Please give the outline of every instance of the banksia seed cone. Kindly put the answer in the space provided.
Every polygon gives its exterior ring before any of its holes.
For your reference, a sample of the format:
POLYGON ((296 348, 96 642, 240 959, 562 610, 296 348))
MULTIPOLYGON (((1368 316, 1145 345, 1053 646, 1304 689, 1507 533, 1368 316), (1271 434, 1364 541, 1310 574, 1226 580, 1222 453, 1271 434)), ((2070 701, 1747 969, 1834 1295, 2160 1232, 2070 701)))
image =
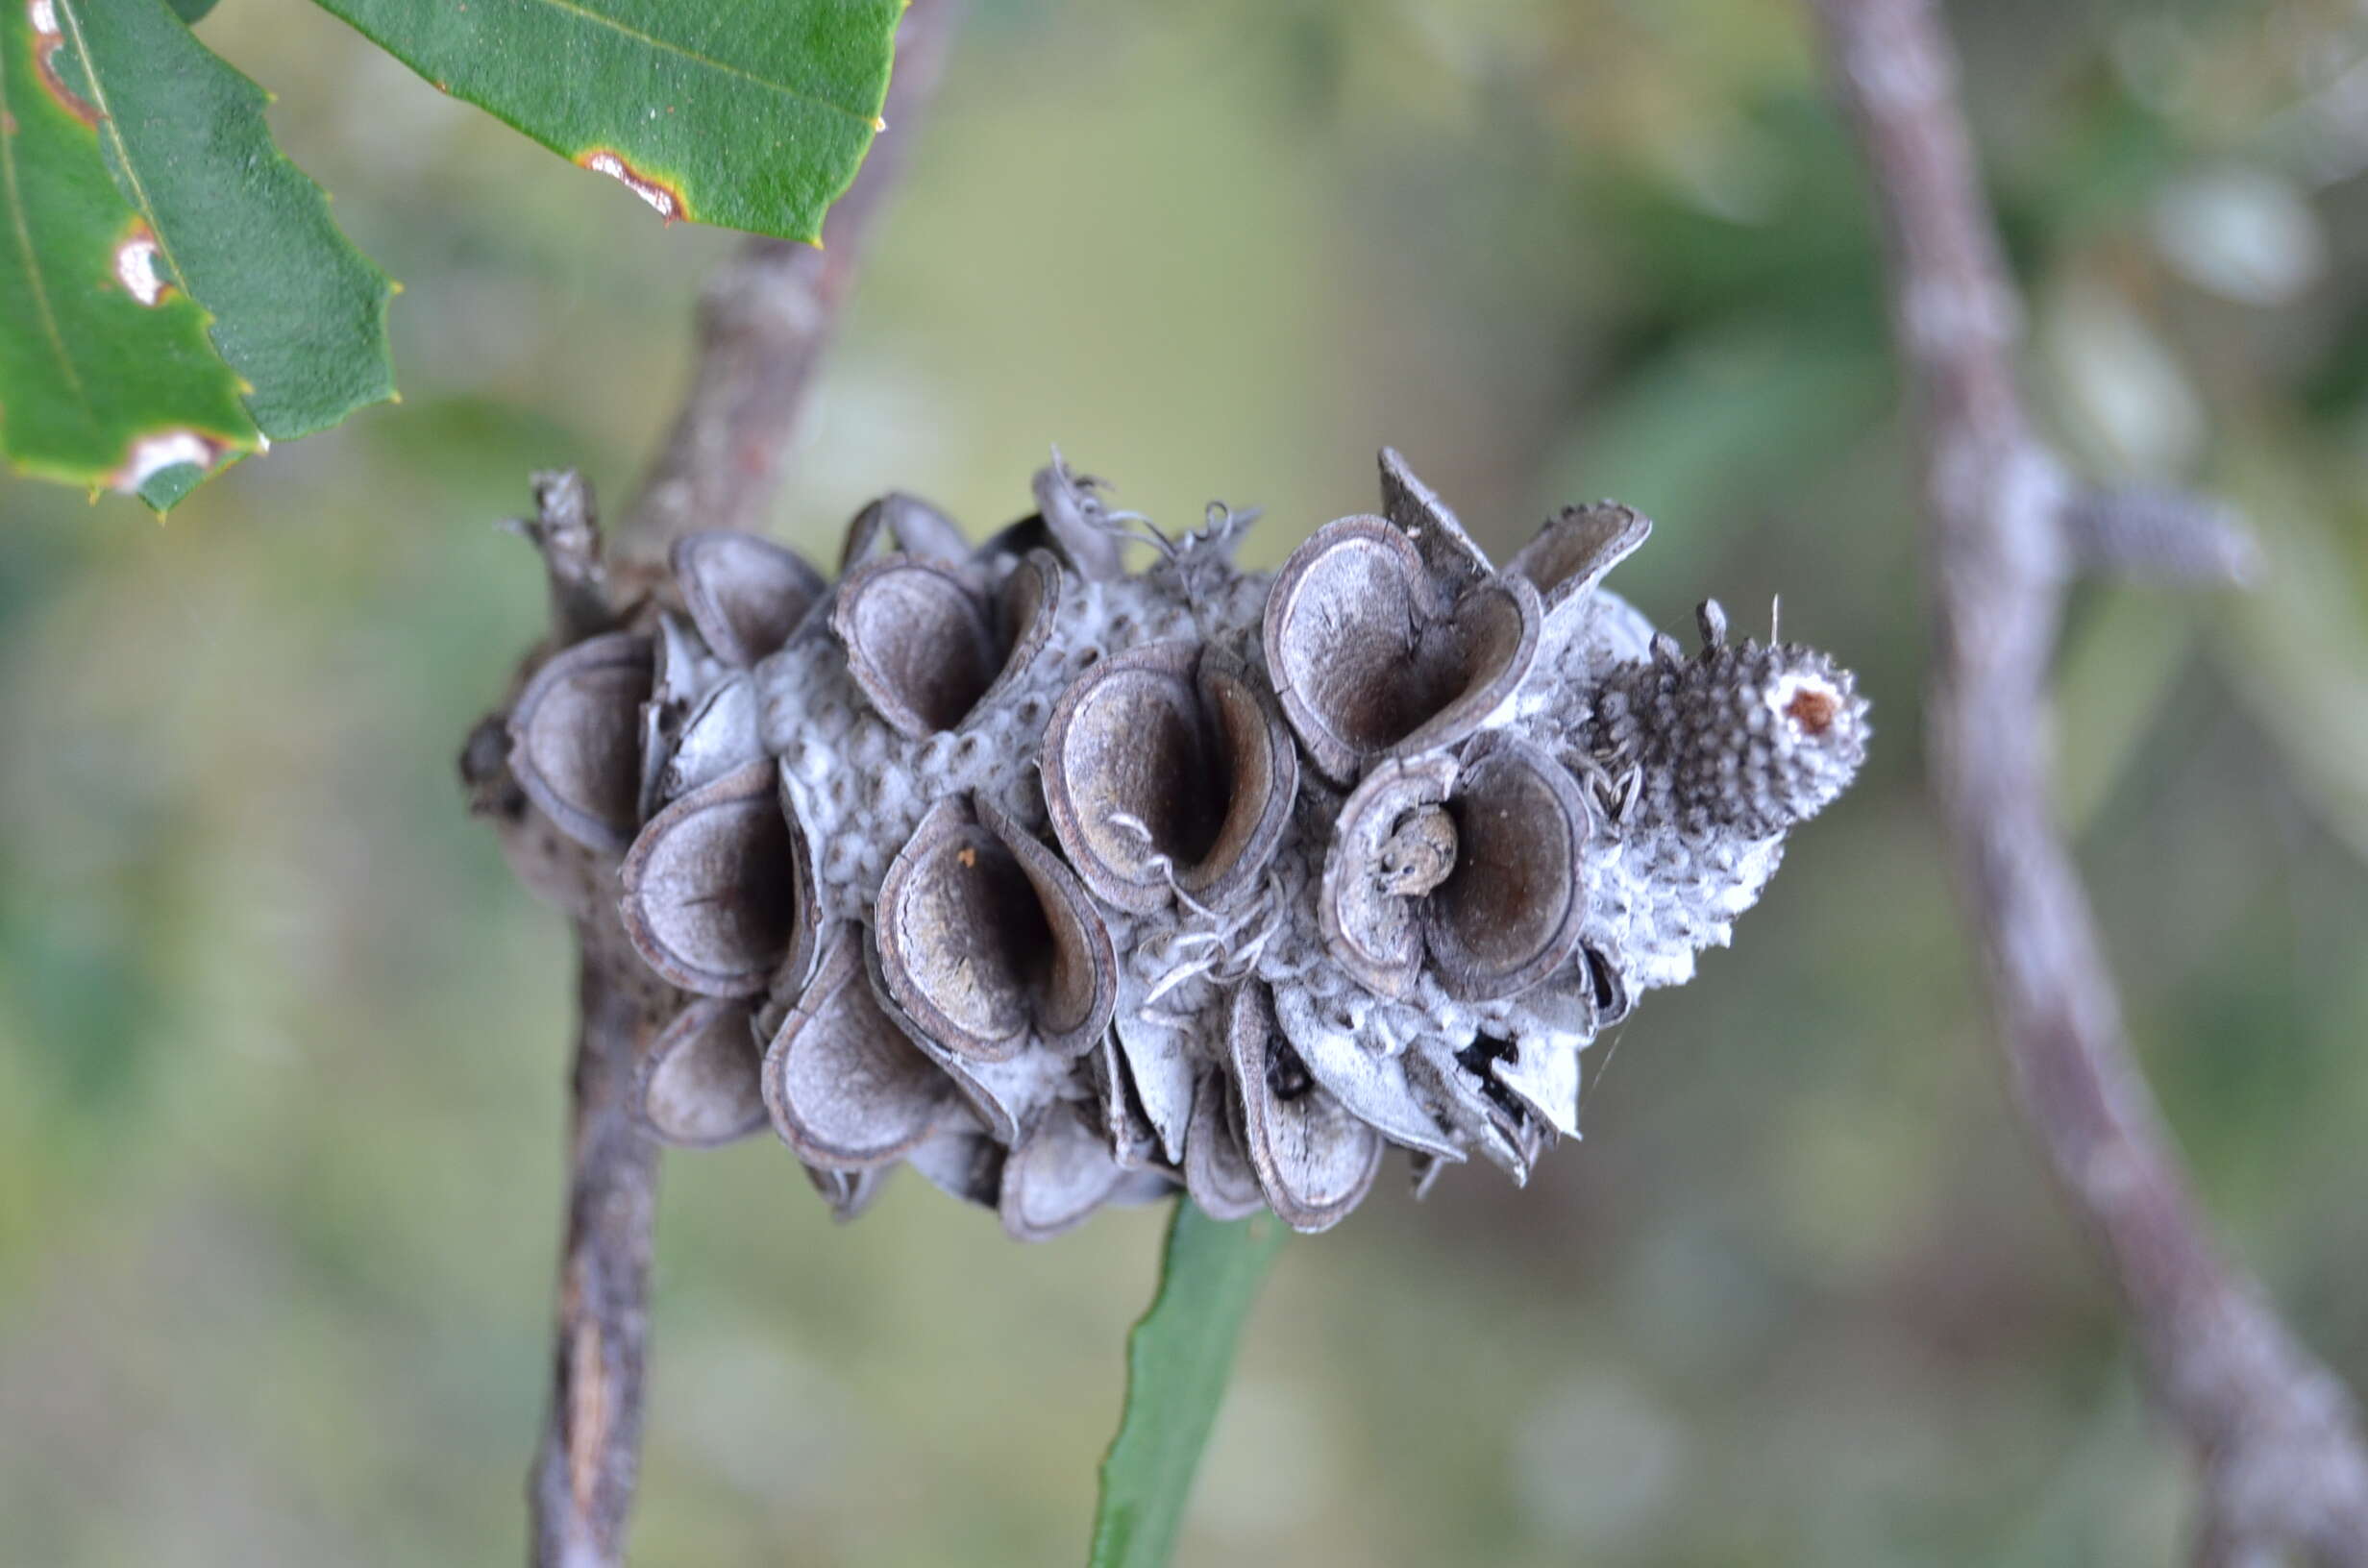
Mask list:
POLYGON ((1244 520, 1214 506, 1207 527, 1173 541, 1105 506, 1097 484, 1055 464, 1036 477, 1036 512, 978 548, 921 502, 892 494, 856 517, 834 586, 788 550, 739 534, 691 534, 675 548, 671 606, 552 659, 511 713, 512 771, 561 831, 622 861, 626 930, 654 971, 694 997, 640 1064, 641 1115, 658 1138, 704 1146, 772 1124, 842 1216, 859 1211, 896 1163, 999 1213, 1018 1237, 1052 1236, 1104 1202, 1147 1201, 1182 1186, 1220 1217, 1270 1207, 1297 1229, 1325 1229, 1361 1201, 1391 1143, 1414 1152, 1418 1184, 1476 1151, 1522 1181, 1547 1143, 1577 1129, 1580 1051, 1645 989, 1680 983, 1765 885, 1788 828, 1827 805, 1856 774, 1869 732, 1852 676, 1807 648, 1728 642, 1723 614, 1705 604, 1700 653, 1687 657, 1599 580, 1650 533, 1649 521, 1614 503, 1566 510, 1500 571, 1394 453, 1382 453, 1384 511, 1319 528, 1270 579, 1230 562, 1244 520), (1147 571, 1121 569, 1128 537, 1156 545, 1147 571))

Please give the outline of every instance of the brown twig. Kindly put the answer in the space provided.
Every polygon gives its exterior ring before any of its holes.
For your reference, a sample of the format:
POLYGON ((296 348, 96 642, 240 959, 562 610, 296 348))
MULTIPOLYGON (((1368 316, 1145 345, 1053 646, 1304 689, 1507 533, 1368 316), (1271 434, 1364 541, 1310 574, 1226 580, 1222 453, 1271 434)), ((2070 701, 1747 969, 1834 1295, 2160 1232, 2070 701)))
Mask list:
POLYGON ((618 617, 607 577, 594 501, 587 481, 574 470, 536 473, 531 482, 537 508, 532 518, 514 519, 506 525, 536 547, 546 564, 555 645, 566 647, 612 628, 618 617))
MULTIPOLYGON (((617 910, 616 861, 567 840, 529 799, 509 771, 506 714, 481 720, 463 749, 460 767, 473 812, 491 820, 520 881, 572 917, 578 941, 579 1025, 573 1059, 568 1201, 555 1327, 552 1400, 529 1491, 532 1521, 531 1561, 539 1568, 596 1568, 620 1563, 637 1469, 647 1336, 647 1301, 658 1150, 636 1126, 627 1092, 637 1053, 678 1000, 630 952, 617 910)), ((610 628, 618 616, 607 599, 599 530, 588 487, 572 472, 536 475, 537 516, 515 525, 542 552, 550 584, 555 626, 545 653, 610 628)))
POLYGON ((2214 1247, 2155 1103, 2131 1055, 2093 919, 2065 845, 2048 815, 2047 676, 2067 576, 2093 549, 2093 514, 2027 423, 2011 366, 2020 318, 1957 95, 1954 58, 1932 0, 1818 0, 1838 90, 1854 116, 1888 243, 1894 332, 1924 420, 1931 573, 1939 638, 1929 713, 1933 776, 1963 898, 1986 956, 2000 1041, 2020 1107, 2067 1200, 2116 1279, 2145 1355, 2157 1401, 2196 1449, 2203 1481, 2197 1561, 2233 1565, 2290 1549, 2328 1564, 2368 1565, 2368 1463, 2347 1390, 2291 1336, 2257 1285, 2214 1247))
MULTIPOLYGON (((613 1568, 621 1562, 638 1466, 658 1148, 637 1127, 629 1097, 634 1063, 651 1034, 680 1001, 631 952, 617 914, 616 861, 568 843, 509 777, 505 715, 495 714, 473 730, 460 761, 473 810, 493 819, 520 879, 574 917, 579 947, 579 1026, 573 1064, 569 1201, 560 1274, 551 1408, 529 1486, 535 1568, 613 1568)), ((682 407, 611 552, 604 559, 588 489, 575 474, 536 476, 537 517, 516 526, 542 551, 552 590, 553 630, 545 654, 609 628, 630 612, 629 600, 678 534, 694 527, 761 529, 814 371, 850 287, 864 240, 902 165, 921 110, 935 86, 958 12, 958 0, 912 0, 902 24, 885 116, 891 127, 826 223, 826 251, 752 238, 719 272, 702 298, 695 366, 682 407)))
POLYGON ((628 1095, 635 1058, 662 1016, 663 1002, 626 979, 625 966, 635 963, 616 927, 614 893, 605 870, 596 881, 595 910, 578 920, 579 1029, 573 1066, 569 1196, 547 1426, 529 1483, 535 1568, 600 1568, 621 1562, 637 1474, 647 1352, 648 1291, 659 1149, 639 1130, 628 1095))

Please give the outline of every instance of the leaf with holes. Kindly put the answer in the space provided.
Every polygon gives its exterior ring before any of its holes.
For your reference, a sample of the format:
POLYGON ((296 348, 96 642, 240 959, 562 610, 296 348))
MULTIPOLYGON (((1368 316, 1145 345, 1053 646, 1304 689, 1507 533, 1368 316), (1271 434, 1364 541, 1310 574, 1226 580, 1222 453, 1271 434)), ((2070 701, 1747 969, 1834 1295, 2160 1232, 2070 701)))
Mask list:
POLYGON ((38 0, 0 21, 11 54, 8 201, 17 245, 9 259, 36 308, 16 329, 0 398, 8 452, 25 468, 59 478, 136 491, 160 510, 182 497, 210 468, 266 443, 314 432, 393 393, 384 322, 391 283, 334 229, 323 192, 276 150, 264 119, 265 93, 198 42, 166 0, 38 0), (78 420, 70 444, 51 425, 78 420))
POLYGON ((1128 1337, 1128 1389, 1121 1429, 1102 1465, 1100 1493, 1091 1550, 1090 1568, 1155 1568, 1168 1562, 1203 1450, 1226 1386, 1241 1329, 1287 1229, 1270 1213, 1228 1224, 1212 1218, 1187 1198, 1178 1198, 1167 1241, 1161 1284, 1152 1306, 1128 1337))
POLYGON ((474 0, 468 5, 422 5, 416 0, 319 0, 444 91, 477 105, 579 164, 620 181, 669 221, 682 218, 802 240, 816 240, 824 212, 850 184, 878 124, 903 0, 474 0))
POLYGON ((140 220, 117 191, 99 145, 96 110, 66 85, 73 66, 55 7, 12 5, 0 11, 0 203, 7 224, 0 235, 0 452, 26 472, 61 481, 130 491, 151 487, 156 504, 184 490, 202 465, 257 448, 259 433, 240 400, 239 379, 208 342, 208 313, 181 290, 161 286, 140 220))
POLYGON ((247 405, 265 435, 279 441, 313 433, 394 393, 384 317, 393 287, 383 273, 347 242, 332 221, 325 192, 277 150, 265 122, 266 93, 205 47, 160 0, 53 0, 68 47, 99 112, 101 144, 121 190, 155 235, 163 276, 174 280, 214 316, 211 336, 221 355, 248 384, 247 405))

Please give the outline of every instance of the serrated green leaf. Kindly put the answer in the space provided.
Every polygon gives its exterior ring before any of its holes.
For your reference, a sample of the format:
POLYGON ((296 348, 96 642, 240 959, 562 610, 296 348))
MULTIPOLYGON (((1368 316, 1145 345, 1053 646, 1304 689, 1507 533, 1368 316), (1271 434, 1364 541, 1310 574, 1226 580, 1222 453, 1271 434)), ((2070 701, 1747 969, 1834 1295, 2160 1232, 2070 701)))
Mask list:
POLYGON ((163 289, 146 306, 126 286, 122 267, 142 264, 137 216, 119 194, 101 152, 92 105, 70 90, 60 68, 73 68, 54 8, 10 4, 0 12, 0 453, 28 473, 74 484, 137 490, 177 455, 221 459, 258 447, 258 429, 240 401, 238 379, 207 339, 207 313, 180 290, 163 289))
POLYGON ((1128 1387, 1122 1426, 1101 1466, 1099 1499, 1091 1550, 1091 1568, 1159 1568, 1168 1562, 1206 1442, 1225 1389, 1242 1325, 1287 1230, 1269 1213, 1236 1223, 1220 1223, 1180 1196, 1169 1232, 1159 1293, 1128 1338, 1128 1387))
POLYGON ((444 91, 478 105, 572 161, 620 180, 662 215, 812 241, 826 208, 847 187, 871 142, 885 95, 902 0, 477 0, 465 5, 422 4, 417 0, 318 0, 444 91))
POLYGON ((262 431, 274 440, 293 439, 337 424, 357 408, 387 399, 394 391, 385 318, 392 288, 384 274, 348 243, 332 221, 324 191, 281 154, 269 135, 264 91, 204 46, 162 0, 52 0, 67 43, 60 67, 100 112, 99 138, 119 188, 154 234, 163 270, 213 316, 210 335, 217 350, 248 386, 247 406, 262 431))
POLYGON ((138 499, 160 514, 166 512, 183 500, 202 482, 210 471, 207 467, 193 462, 172 464, 157 471, 137 486, 138 499))

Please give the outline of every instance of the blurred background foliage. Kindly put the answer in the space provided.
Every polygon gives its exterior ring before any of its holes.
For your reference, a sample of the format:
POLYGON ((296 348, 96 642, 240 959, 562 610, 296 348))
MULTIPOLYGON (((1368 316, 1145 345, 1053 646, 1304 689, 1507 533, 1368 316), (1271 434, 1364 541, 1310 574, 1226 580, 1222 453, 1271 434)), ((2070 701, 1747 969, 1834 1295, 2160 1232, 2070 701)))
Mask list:
MULTIPOLYGON (((1265 505, 1268 562, 1322 520, 1373 504, 1372 449, 1395 442, 1498 548, 1562 502, 1616 493, 1661 521, 1616 585, 1675 631, 1703 594, 1836 650, 1873 692, 1881 739, 1860 790, 1809 830, 1737 943, 1591 1052, 1585 1143, 1558 1152, 1529 1193, 1471 1170, 1416 1207, 1395 1181, 1343 1232, 1288 1246, 1253 1324, 1184 1542, 1185 1563, 2161 1563, 2183 1527, 2184 1458, 2147 1420, 2115 1316, 2009 1115, 1923 803, 1916 706, 1925 657, 1911 474, 1859 180, 1797 9, 1751 0, 1242 0, 1197 9, 986 0, 973 21, 833 357, 777 521, 818 556, 861 500, 893 484, 934 496, 980 530, 1017 514, 1049 441, 1171 525, 1216 498, 1265 505)), ((522 1556, 522 1479, 544 1398, 570 992, 566 937, 462 813, 451 759, 542 619, 534 562, 491 522, 523 506, 530 467, 580 463, 620 505, 676 398, 696 282, 731 236, 676 227, 436 93, 305 5, 232 0, 204 24, 209 41, 279 91, 276 125, 357 240, 408 284, 394 320, 406 403, 243 465, 158 527, 138 508, 14 482, 0 495, 0 1536, 24 1565, 505 1562, 522 1556)), ((2099 477, 2208 486, 2245 506, 2272 564, 2251 597, 2084 590, 2063 659, 2061 785, 2148 1066, 2213 1215, 2355 1386, 2368 1386, 2368 20, 2347 0, 1957 5, 1991 175, 2033 306, 2029 382, 2060 437, 2099 477)), ((1033 1250, 910 1181, 840 1231, 772 1140, 667 1161, 656 1278, 656 1360, 637 1559, 657 1564, 1049 1564, 1079 1559, 1129 1321, 1148 1297, 1159 1217, 1120 1213, 1033 1250)))

